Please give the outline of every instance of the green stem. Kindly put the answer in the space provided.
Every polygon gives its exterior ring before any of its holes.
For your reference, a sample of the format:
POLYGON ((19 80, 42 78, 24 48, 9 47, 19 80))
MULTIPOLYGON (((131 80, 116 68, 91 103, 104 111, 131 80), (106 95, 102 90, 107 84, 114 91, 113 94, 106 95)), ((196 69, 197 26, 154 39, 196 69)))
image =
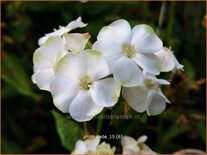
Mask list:
POLYGON ((172 35, 174 24, 174 19, 175 9, 175 5, 176 3, 175 2, 171 2, 169 14, 169 20, 167 30, 167 36, 166 41, 167 39, 168 45, 174 46, 172 45, 173 43, 172 39, 172 35))
POLYGON ((77 3, 77 11, 80 17, 81 16, 82 18, 82 4, 81 3, 77 3))
MULTIPOLYGON (((96 131, 96 135, 100 135, 102 130, 103 122, 104 119, 102 118, 103 119, 98 119, 96 131)), ((105 110, 103 110, 101 114, 104 115, 105 114, 105 110)))
MULTIPOLYGON (((156 143, 156 147, 159 148, 159 146, 163 145, 161 143, 161 139, 160 141, 161 138, 159 137, 162 137, 163 133, 163 129, 162 131, 163 127, 163 118, 161 117, 159 117, 157 129, 157 136, 156 143)), ((161 147, 159 151, 162 151, 161 147)))
POLYGON ((88 135, 89 133, 87 127, 87 122, 85 122, 83 123, 84 129, 84 135, 88 135))
POLYGON ((142 11, 143 17, 148 18, 149 16, 149 8, 148 10, 149 6, 149 2, 147 1, 146 1, 141 4, 143 4, 142 8, 143 6, 143 13, 142 11))
POLYGON ((129 125, 124 133, 124 135, 128 135, 133 131, 131 130, 135 129, 138 123, 136 119, 132 121, 129 125))
POLYGON ((162 27, 166 12, 167 6, 165 1, 163 1, 161 7, 160 11, 159 18, 158 26, 156 31, 159 36, 162 27))

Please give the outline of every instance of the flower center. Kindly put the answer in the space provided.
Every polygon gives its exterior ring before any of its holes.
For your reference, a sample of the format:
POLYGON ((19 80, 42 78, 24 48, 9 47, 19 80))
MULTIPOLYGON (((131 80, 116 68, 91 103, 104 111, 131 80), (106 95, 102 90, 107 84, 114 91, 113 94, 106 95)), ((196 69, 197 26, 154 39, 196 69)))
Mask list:
POLYGON ((79 88, 83 90, 89 90, 93 83, 91 79, 87 76, 86 77, 80 78, 79 84, 79 88))
POLYGON ((154 84, 150 79, 145 79, 144 82, 145 86, 149 89, 155 89, 159 87, 159 85, 158 84, 154 84))
POLYGON ((122 47, 122 49, 123 55, 129 58, 131 58, 135 57, 135 47, 131 45, 127 44, 124 44, 122 47))

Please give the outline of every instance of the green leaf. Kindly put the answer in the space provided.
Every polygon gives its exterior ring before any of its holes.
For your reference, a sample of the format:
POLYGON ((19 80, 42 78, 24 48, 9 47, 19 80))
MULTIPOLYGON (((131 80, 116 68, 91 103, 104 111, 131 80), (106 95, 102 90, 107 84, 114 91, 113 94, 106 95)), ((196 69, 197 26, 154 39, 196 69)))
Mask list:
POLYGON ((186 79, 187 84, 190 85, 195 83, 196 73, 194 67, 191 63, 192 62, 189 62, 186 58, 185 60, 184 58, 183 63, 185 67, 186 79))
POLYGON ((8 140, 8 139, 3 137, 2 140, 2 152, 0 153, 7 154, 22 154, 23 152, 23 151, 17 144, 12 141, 8 140))
POLYGON ((185 125, 179 126, 176 124, 175 124, 171 126, 169 130, 167 130, 167 132, 162 135, 164 136, 160 137, 157 137, 162 139, 159 140, 161 140, 161 144, 165 144, 169 142, 174 138, 182 134, 187 132, 190 129, 188 125, 185 125))
POLYGON ((72 151, 74 148, 76 141, 83 138, 83 131, 77 123, 72 120, 66 118, 66 116, 62 115, 59 113, 53 110, 51 111, 54 117, 56 124, 56 128, 59 136, 61 140, 62 145, 67 149, 70 151, 72 151))
POLYGON ((11 29, 11 35, 14 40, 18 42, 22 42, 25 39, 25 35, 22 35, 28 33, 29 30, 31 30, 29 29, 31 27, 31 23, 32 23, 31 19, 29 17, 26 16, 22 17, 18 21, 16 21, 16 23, 15 23, 16 25, 13 25, 13 27, 12 27, 13 29, 11 29), (15 27, 14 29, 13 27, 15 27))
POLYGON ((206 128, 204 123, 199 122, 199 123, 196 124, 196 126, 198 130, 199 138, 200 136, 205 144, 206 142, 206 128))
POLYGON ((2 97, 5 98, 10 98, 18 94, 17 90, 16 92, 15 89, 13 87, 9 87, 4 85, 2 87, 2 97))
MULTIPOLYGON (((21 64, 19 59, 16 57, 12 55, 7 53, 3 53, 2 64, 2 78, 5 83, 10 86, 17 92, 23 95, 35 98, 36 99, 38 99, 38 97, 34 92, 33 94, 32 87, 32 82, 30 78, 25 72, 22 65, 19 64, 21 64)), ((5 94, 3 89, 2 91, 4 95, 5 94)), ((5 91, 9 91, 7 90, 5 90, 5 91)))
POLYGON ((198 135, 203 141, 205 144, 206 140, 206 130, 205 123, 196 121, 192 121, 192 124, 196 127, 198 135))
MULTIPOLYGON (((124 115, 124 109, 126 105, 126 102, 122 101, 119 101, 113 108, 111 112, 112 115, 124 115)), ((114 126, 118 126, 121 122, 116 120, 117 119, 111 119, 110 124, 110 125, 114 126)))

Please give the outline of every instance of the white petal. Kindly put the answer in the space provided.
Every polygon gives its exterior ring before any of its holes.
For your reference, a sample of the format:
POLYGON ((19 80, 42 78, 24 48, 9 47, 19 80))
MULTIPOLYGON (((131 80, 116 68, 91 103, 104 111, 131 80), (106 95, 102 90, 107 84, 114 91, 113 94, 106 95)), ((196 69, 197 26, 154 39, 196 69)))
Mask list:
POLYGON ((67 34, 63 35, 64 43, 65 41, 65 46, 66 50, 68 50, 72 52, 73 53, 77 53, 75 54, 79 53, 84 50, 85 44, 86 43, 85 40, 84 36, 82 34, 76 33, 69 33, 71 34, 67 34))
POLYGON ((162 41, 159 38, 155 33, 153 29, 150 26, 143 24, 135 26, 132 30, 132 39, 131 44, 135 45, 135 48, 137 52, 142 53, 153 53, 157 52, 162 49, 163 45, 162 41))
POLYGON ((125 88, 125 86, 122 90, 122 94, 125 99, 126 100, 128 105, 136 111, 141 113, 142 112, 146 111, 146 110, 148 106, 151 101, 150 97, 149 99, 148 96, 148 90, 144 87, 138 86, 140 87, 125 88))
POLYGON ((54 71, 51 69, 42 69, 44 70, 39 70, 32 75, 32 79, 33 83, 37 84, 39 88, 39 89, 43 90, 50 91, 50 84, 54 78, 54 71))
POLYGON ((61 36, 66 33, 67 33, 72 30, 77 28, 81 28, 86 26, 88 24, 86 24, 81 21, 81 17, 80 17, 75 20, 69 23, 66 27, 62 26, 60 26, 58 30, 56 30, 53 32, 45 34, 45 36, 41 37, 38 41, 38 43, 40 46, 46 42, 46 41, 49 37, 50 36, 61 36))
POLYGON ((157 153, 153 151, 145 144, 143 144, 142 147, 143 147, 141 151, 140 150, 140 154, 157 154, 157 153))
POLYGON ((162 85, 170 85, 170 84, 167 80, 161 79, 157 79, 157 84, 162 85))
POLYGON ((86 144, 84 144, 86 143, 81 140, 78 140, 75 145, 75 149, 73 150, 71 154, 84 154, 88 153, 88 149, 86 144))
POLYGON ((140 143, 145 143, 147 139, 147 136, 145 135, 143 135, 139 137, 137 141, 138 145, 140 143))
POLYGON ((144 54, 138 53, 135 58, 136 63, 145 71, 153 74, 158 75, 160 73, 160 69, 161 65, 160 61, 157 56, 154 56, 156 55, 150 53, 148 54, 144 54))
POLYGON ((49 37, 61 36, 62 35, 70 31, 68 30, 70 29, 64 28, 66 27, 61 27, 61 28, 53 32, 45 34, 45 36, 41 37, 38 41, 39 46, 43 45, 47 40, 49 37))
POLYGON ((115 105, 118 100, 120 94, 121 86, 113 79, 115 78, 109 78, 101 80, 95 82, 90 90, 92 97, 93 101, 98 105, 106 107, 110 107, 114 105, 115 105))
POLYGON ((87 24, 83 23, 81 19, 81 17, 78 17, 77 19, 69 23, 66 27, 66 28, 70 29, 70 31, 77 28, 81 28, 87 26, 87 24))
POLYGON ((102 142, 102 143, 98 145, 96 152, 96 154, 104 154, 102 155, 106 154, 104 155, 109 154, 107 155, 111 154, 114 154, 115 150, 116 152, 116 147, 111 147, 110 144, 106 143, 107 142, 102 142))
POLYGON ((140 151, 138 147, 137 146, 137 141, 133 139, 133 138, 128 136, 124 136, 121 140, 121 144, 123 149, 122 153, 125 154, 136 154, 140 151))
POLYGON ((80 78, 85 76, 87 75, 86 72, 85 60, 81 56, 74 54, 73 54, 69 52, 69 53, 60 60, 55 71, 56 71, 56 75, 61 76, 68 79, 73 81, 74 82, 80 81, 79 80, 80 78))
POLYGON ((99 40, 97 41, 93 44, 92 49, 96 50, 101 52, 106 59, 110 70, 112 70, 114 62, 122 56, 122 50, 121 46, 120 46, 117 44, 107 40, 99 40))
POLYGON ((59 62, 56 69, 56 73, 58 76, 62 76, 71 80, 75 82, 76 80, 76 82, 80 80, 80 78, 83 78, 87 76, 93 80, 93 81, 104 77, 108 75, 109 75, 109 71, 107 63, 101 56, 94 51, 85 51, 79 55, 69 53, 59 61, 59 62))
POLYGON ((163 97, 164 98, 166 103, 171 103, 162 92, 161 89, 158 89, 157 91, 159 95, 163 97))
POLYGON ((104 58, 105 57, 102 57, 101 53, 93 50, 86 50, 85 53, 84 53, 81 55, 83 59, 87 59, 84 61, 86 61, 87 73, 88 76, 94 80, 100 79, 110 74, 110 73, 107 62, 104 58))
POLYGON ((96 136, 95 138, 91 139, 87 139, 85 142, 89 151, 92 152, 94 152, 97 148, 97 147, 100 142, 100 136, 96 136))
POLYGON ((152 74, 147 72, 143 72, 144 78, 144 79, 148 79, 152 81, 153 84, 164 85, 170 85, 170 84, 167 80, 161 79, 157 79, 157 77, 156 76, 152 74))
POLYGON ((143 72, 144 78, 151 78, 149 79, 153 78, 151 79, 157 79, 155 75, 151 73, 144 71, 143 72))
POLYGON ((165 72, 171 71, 175 68, 175 64, 174 57, 171 51, 167 51, 170 49, 164 48, 158 52, 155 53, 155 55, 159 58, 161 62, 161 66, 162 66, 160 71, 165 72))
POLYGON ((52 37, 48 38, 44 45, 39 48, 34 52, 33 59, 34 67, 34 71, 41 69, 50 69, 54 68, 57 63, 67 52, 65 51, 63 41, 61 37, 52 37))
POLYGON ((126 20, 120 19, 121 20, 117 20, 112 23, 108 26, 103 27, 99 33, 97 37, 97 40, 107 40, 118 44, 121 45, 125 43, 129 43, 131 39, 131 28, 129 24, 126 20))
POLYGON ((160 79, 156 79, 158 78, 154 75, 146 72, 142 73, 144 74, 144 79, 148 79, 152 81, 151 82, 154 84, 161 85, 170 85, 170 82, 166 81, 168 80, 160 79))
POLYGON ((34 67, 33 65, 34 71, 35 73, 37 70, 48 69, 52 69, 55 64, 54 61, 55 63, 55 55, 56 55, 53 50, 47 47, 42 47, 38 48, 34 53, 33 55, 33 59, 34 67))
POLYGON ((141 70, 136 64, 134 61, 125 57, 122 57, 117 60, 116 61, 112 69, 113 74, 116 81, 117 81, 123 86, 127 87, 131 87, 139 85, 143 80, 143 75, 141 70))
POLYGON ((157 115, 161 113, 165 110, 166 107, 165 98, 164 98, 158 94, 154 92, 150 92, 152 95, 152 100, 147 109, 147 114, 150 115, 157 115))
POLYGON ((175 56, 173 54, 174 58, 175 66, 176 68, 181 70, 184 71, 184 68, 183 70, 184 66, 183 65, 179 63, 175 56))
POLYGON ((45 36, 41 37, 38 41, 38 45, 40 46, 46 42, 46 40, 50 37, 48 36, 45 36))
POLYGON ((56 30, 53 32, 46 34, 46 36, 61 36, 66 33, 69 32, 69 29, 65 27, 61 27, 57 30, 56 30))
POLYGON ((121 140, 121 144, 124 148, 125 147, 129 145, 133 145, 131 146, 136 145, 137 145, 137 141, 131 137, 127 136, 124 136, 121 140))
POLYGON ((122 154, 137 154, 137 150, 133 148, 134 149, 125 149, 123 148, 122 154))
POLYGON ((53 101, 55 105, 58 109, 64 113, 68 113, 69 111, 69 107, 72 101, 78 93, 78 91, 77 84, 72 81, 62 77, 57 77, 51 82, 50 86, 50 90, 52 94, 53 98, 53 101))
POLYGON ((103 109, 103 107, 96 105, 92 100, 90 93, 87 91, 80 91, 79 93, 72 102, 69 108, 70 115, 77 121, 81 122, 85 121, 89 121, 90 120, 96 115, 100 113, 103 109))

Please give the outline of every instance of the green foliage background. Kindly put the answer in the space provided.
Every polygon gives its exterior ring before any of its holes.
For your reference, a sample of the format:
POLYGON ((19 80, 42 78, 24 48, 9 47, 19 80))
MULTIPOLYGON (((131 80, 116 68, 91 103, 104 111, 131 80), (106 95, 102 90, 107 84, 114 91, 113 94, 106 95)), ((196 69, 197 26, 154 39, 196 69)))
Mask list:
MULTIPOLYGON (((32 60, 33 53, 38 46, 37 42, 40 37, 56 28, 60 25, 65 25, 79 16, 82 16, 84 22, 89 23, 86 28, 77 30, 80 32, 89 32, 92 37, 91 41, 94 42, 99 31, 104 25, 107 25, 116 19, 123 18, 129 21, 132 26, 142 23, 148 24, 156 30, 158 23, 160 10, 162 5, 166 5, 166 10, 162 26, 159 29, 159 35, 164 42, 165 46, 171 46, 176 56, 181 63, 185 65, 185 72, 178 72, 173 75, 169 73, 160 75, 168 80, 173 84, 164 90, 167 96, 172 102, 162 114, 153 117, 149 117, 144 113, 137 116, 141 119, 119 120, 104 120, 102 129, 97 131, 102 135, 108 135, 111 139, 103 139, 111 144, 117 146, 117 153, 121 153, 120 139, 113 139, 113 135, 127 135, 137 138, 141 135, 145 134, 149 137, 147 144, 155 151, 161 153, 172 153, 181 149, 188 148, 197 148, 205 151, 206 141, 206 128, 205 122, 206 110, 205 91, 206 65, 205 24, 205 2, 89 2, 85 3, 75 2, 1 2, 2 11, 1 14, 2 18, 1 25, 2 38, 1 43, 1 102, 2 129, 1 127, 2 153, 68 153, 72 150, 77 139, 82 139, 84 133, 89 132, 91 135, 96 133, 97 120, 93 120, 87 123, 87 127, 88 131, 83 131, 83 124, 69 119, 55 108, 53 104, 51 95, 47 92, 41 91, 31 82, 32 68, 33 67, 32 60)), ((133 110, 126 106, 126 102, 120 101, 112 110, 108 109, 104 112, 107 114, 130 114, 137 115, 133 110)))

